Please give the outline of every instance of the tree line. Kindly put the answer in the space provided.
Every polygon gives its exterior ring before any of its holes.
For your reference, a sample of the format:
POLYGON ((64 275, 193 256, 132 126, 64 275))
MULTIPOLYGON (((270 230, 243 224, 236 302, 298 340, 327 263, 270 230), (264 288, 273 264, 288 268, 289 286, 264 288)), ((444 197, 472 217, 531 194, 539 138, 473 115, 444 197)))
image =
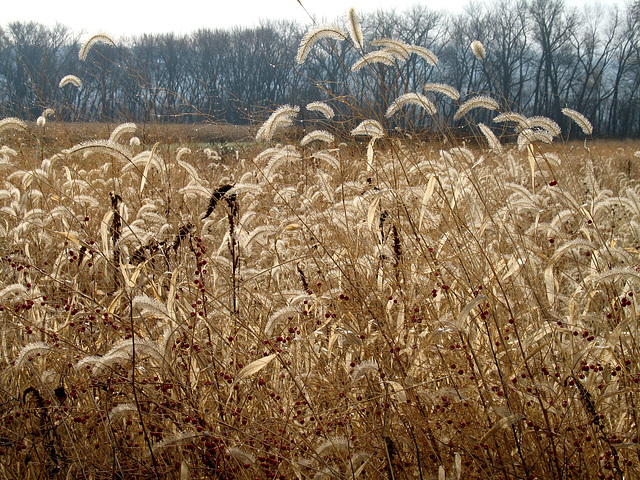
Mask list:
MULTIPOLYGON (((420 90, 425 83, 447 83, 460 91, 463 101, 471 95, 486 93, 501 101, 504 108, 528 115, 545 115, 566 126, 560 109, 567 107, 580 111, 592 121, 596 134, 615 137, 640 137, 640 0, 620 9, 592 4, 583 9, 567 8, 561 0, 502 0, 483 4, 471 3, 462 13, 452 14, 419 6, 403 11, 380 11, 359 16, 366 39, 392 38, 430 49, 440 59, 436 67, 414 55, 392 67, 379 64, 353 72, 350 67, 364 54, 379 48, 368 43, 361 51, 348 41, 323 40, 317 43, 302 66, 296 63, 295 54, 308 27, 291 21, 266 21, 253 28, 200 29, 188 34, 144 34, 118 40, 115 45, 95 45, 84 62, 77 56, 83 40, 67 26, 17 22, 0 29, 0 114, 30 120, 37 118, 45 108, 54 108, 58 119, 73 121, 159 121, 170 122, 223 121, 235 124, 260 123, 273 107, 287 103, 300 105, 319 100, 329 100, 345 122, 359 117, 380 116, 397 95, 420 90), (488 51, 484 60, 475 57, 468 45, 479 39, 488 51), (79 77, 83 85, 58 87, 61 79, 70 73, 79 77)), ((420 111, 410 111, 412 124, 432 128, 439 123, 456 124, 452 119, 459 103, 446 98, 437 98, 439 117, 427 117, 420 111)), ((475 121, 490 121, 490 112, 477 111, 475 121)), ((346 29, 346 18, 336 21, 346 29)))

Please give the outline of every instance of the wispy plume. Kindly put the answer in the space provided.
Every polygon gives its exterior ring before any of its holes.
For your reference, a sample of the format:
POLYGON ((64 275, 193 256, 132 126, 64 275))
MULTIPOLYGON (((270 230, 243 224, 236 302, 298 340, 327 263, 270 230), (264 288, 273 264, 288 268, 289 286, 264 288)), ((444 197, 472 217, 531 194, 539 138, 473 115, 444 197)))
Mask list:
POLYGON ((347 35, 343 30, 336 26, 330 25, 324 25, 313 28, 303 38, 299 46, 296 58, 297 64, 303 64, 313 45, 319 41, 326 38, 341 41, 346 40, 347 35))
POLYGON ((364 56, 353 64, 351 68, 354 73, 359 70, 367 64, 380 63, 384 64, 388 66, 393 66, 397 57, 391 50, 384 49, 372 52, 364 56))
POLYGON ((333 109, 327 104, 323 102, 318 101, 316 102, 312 102, 306 105, 306 109, 309 111, 314 111, 319 112, 323 114, 325 118, 330 119, 334 117, 335 113, 333 109))
POLYGON ((430 49, 423 47, 415 45, 410 45, 409 48, 411 53, 415 54, 424 59, 429 63, 434 66, 436 66, 439 60, 437 56, 430 49))
POLYGON ((476 40, 474 40, 471 44, 471 49, 474 55, 480 60, 484 60, 486 57, 486 51, 484 46, 480 41, 476 40))
POLYGON ((562 111, 563 114, 568 117, 576 123, 581 129, 585 135, 591 135, 593 132, 593 127, 591 123, 584 115, 577 111, 567 108, 563 108, 562 111))
POLYGON ((456 101, 460 99, 460 94, 457 89, 449 85, 440 83, 430 83, 423 85, 423 91, 430 91, 442 94, 456 101))
POLYGON ((496 153, 501 153, 503 150, 502 146, 500 142, 496 136, 490 128, 483 123, 479 123, 478 126, 480 130, 487 140, 490 149, 496 153))
POLYGON ((430 115, 435 115, 437 112, 436 106, 425 96, 421 94, 412 92, 402 95, 395 100, 386 111, 385 116, 388 118, 395 114, 405 105, 415 105, 422 108, 430 115))
POLYGON ((277 129, 288 127, 293 125, 293 120, 298 114, 300 110, 299 106, 282 105, 284 106, 279 107, 259 129, 256 135, 256 141, 271 141, 277 129))
POLYGON ((399 60, 406 61, 411 53, 411 47, 404 42, 394 39, 384 38, 373 41, 372 44, 376 46, 383 47, 383 50, 399 59, 399 60))
POLYGON ((348 13, 348 28, 350 37, 355 46, 362 49, 364 45, 364 39, 362 30, 361 25, 354 7, 351 7, 348 13))
POLYGON ((300 146, 305 146, 309 144, 314 141, 320 141, 329 144, 334 142, 334 137, 331 133, 324 130, 316 130, 304 136, 300 142, 300 146))
POLYGON ((0 133, 1 133, 7 130, 19 130, 28 131, 27 124, 21 120, 17 118, 10 117, 0 120, 0 133))
POLYGON ((108 35, 104 33, 99 33, 90 37, 82 46, 79 52, 79 60, 85 61, 90 51, 95 45, 100 43, 105 44, 109 44, 115 47, 115 41, 108 35))
POLYGON ((362 122, 355 128, 351 132, 351 136, 368 136, 380 138, 385 136, 384 130, 381 124, 377 120, 369 119, 362 122))
POLYGON ((69 84, 73 85, 76 87, 81 87, 82 83, 79 77, 78 77, 74 75, 66 75, 60 80, 59 84, 59 88, 61 88, 69 84))
POLYGON ((497 110, 499 106, 496 100, 488 96, 484 95, 480 95, 471 98, 462 104, 457 111, 454 116, 454 120, 458 120, 472 109, 480 108, 484 108, 490 110, 497 110))

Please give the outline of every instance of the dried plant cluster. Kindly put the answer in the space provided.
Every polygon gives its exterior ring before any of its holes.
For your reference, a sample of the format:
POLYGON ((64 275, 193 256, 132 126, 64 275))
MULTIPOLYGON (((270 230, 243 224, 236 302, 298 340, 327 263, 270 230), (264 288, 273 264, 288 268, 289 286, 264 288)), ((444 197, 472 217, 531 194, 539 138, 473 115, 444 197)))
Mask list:
MULTIPOLYGON (((337 144, 339 132, 311 131, 300 141, 269 145, 256 156, 240 151, 236 162, 224 162, 212 151, 139 144, 136 124, 118 125, 108 139, 89 141, 52 151, 39 143, 45 123, 33 125, 14 119, 1 120, 0 259, 0 353, 2 360, 0 404, 0 475, 4 478, 219 478, 223 479, 490 478, 640 478, 638 411, 640 370, 636 300, 640 283, 640 188, 616 151, 610 159, 594 156, 587 146, 561 146, 556 122, 539 117, 528 118, 501 107, 496 95, 480 94, 461 101, 458 91, 445 84, 432 84, 389 101, 389 110, 354 127, 350 143, 337 144), (390 137, 387 121, 413 108, 437 117, 433 94, 445 94, 460 105, 458 118, 469 118, 478 107, 498 111, 493 125, 475 124, 482 147, 428 145, 390 137), (491 128, 509 123, 518 135, 518 142, 504 145, 491 128)), ((329 128, 334 112, 330 102, 281 107, 259 128, 258 139, 266 142, 305 112, 329 128)), ((363 55, 355 70, 395 64, 415 52, 435 66, 438 58, 420 47, 384 39, 373 44, 381 49, 363 55)), ((320 26, 305 37, 297 57, 302 62, 316 41, 349 41, 368 49, 354 11, 349 12, 347 30, 320 26)), ((589 120, 571 109, 565 112, 589 134, 589 120)), ((481 43, 471 45, 479 62, 489 54, 481 43)))

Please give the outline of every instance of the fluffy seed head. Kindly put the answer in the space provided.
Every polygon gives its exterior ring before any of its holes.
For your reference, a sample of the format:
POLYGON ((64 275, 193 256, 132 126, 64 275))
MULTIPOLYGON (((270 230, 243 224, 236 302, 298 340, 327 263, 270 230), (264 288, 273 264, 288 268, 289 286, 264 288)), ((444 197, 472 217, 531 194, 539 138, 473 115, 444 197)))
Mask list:
POLYGON ((395 65, 395 61, 397 56, 393 54, 390 50, 385 49, 381 50, 377 50, 366 55, 359 60, 351 66, 351 71, 356 72, 369 63, 381 63, 385 65, 391 66, 395 65))
POLYGON ((330 133, 324 130, 316 130, 304 136, 300 142, 300 146, 305 146, 315 140, 321 141, 329 144, 334 142, 334 136, 330 133))
POLYGON ((364 377, 366 373, 374 373, 378 371, 378 364, 376 360, 366 360, 355 366, 351 374, 352 381, 355 382, 364 377))
POLYGON ((547 144, 551 144, 553 141, 553 137, 551 133, 546 130, 542 130, 538 129, 534 130, 529 128, 522 130, 518 136, 517 142, 518 146, 518 150, 522 150, 529 145, 534 142, 538 142, 547 144))
POLYGON ((20 300, 27 296, 27 291, 26 287, 19 283, 15 283, 7 286, 0 291, 0 300, 4 301, 9 300, 20 300))
POLYGON ((517 124, 521 129, 528 128, 529 124, 528 119, 524 115, 513 112, 504 112, 494 117, 493 121, 496 123, 501 123, 509 121, 517 124))
POLYGON ((478 126, 482 133, 486 138, 490 148, 492 150, 496 153, 502 153, 502 146, 496 136, 491 129, 482 123, 479 123, 478 126))
POLYGON ((387 118, 391 117, 393 115, 405 105, 410 104, 419 106, 426 110, 429 115, 435 115, 437 111, 436 106, 424 95, 417 93, 407 93, 397 98, 390 106, 385 114, 387 118))
POLYGON ((287 127, 293 125, 293 120, 298 114, 300 110, 300 106, 283 105, 276 110, 262 126, 261 126, 256 135, 256 141, 270 141, 273 137, 274 134, 277 129, 287 127))
POLYGON ((358 17, 356 13, 355 8, 351 7, 348 13, 348 28, 350 37, 356 47, 362 49, 364 44, 363 32, 358 17))
POLYGON ((593 131, 592 123, 581 113, 571 109, 567 108, 563 108, 562 111, 563 114, 568 117, 572 120, 581 128, 585 135, 591 135, 593 131))
POLYGON ((440 93, 454 100, 460 100, 460 95, 457 89, 449 85, 440 83, 428 83, 423 86, 423 91, 431 91, 435 92, 440 93))
POLYGON ((107 140, 98 139, 100 140, 97 140, 86 141, 76 145, 70 149, 63 151, 63 153, 70 154, 81 152, 84 154, 102 152, 107 153, 116 157, 119 157, 127 161, 131 161, 130 155, 123 146, 118 143, 107 140))
POLYGON ((302 64, 305 60, 314 44, 320 40, 326 38, 328 38, 340 41, 344 40, 348 37, 340 28, 332 25, 323 25, 311 29, 303 38, 299 46, 296 59, 298 64, 302 64))
POLYGON ((242 450, 236 447, 228 447, 225 452, 239 461, 242 465, 253 464, 255 463, 256 459, 253 455, 242 450))
POLYGON ((454 120, 458 120, 460 118, 472 109, 479 108, 483 108, 491 110, 497 110, 499 106, 496 100, 488 96, 484 95, 480 95, 471 98, 462 104, 454 116, 454 120))
POLYGON ((535 116, 527 119, 530 128, 541 128, 546 130, 554 136, 558 136, 561 134, 561 130, 558 124, 554 121, 547 117, 541 116, 535 116))
POLYGON ((5 145, 3 145, 0 149, 0 155, 7 157, 15 157, 18 155, 17 151, 5 145))
POLYGON ((486 57, 486 52, 485 48, 481 42, 477 40, 476 40, 471 43, 471 49, 474 55, 480 60, 484 60, 486 57))
POLYGON ((142 313, 151 315, 160 318, 164 318, 172 320, 172 316, 167 309, 167 307, 156 299, 148 296, 143 295, 139 295, 134 298, 132 302, 132 306, 137 309, 141 310, 142 313))
POLYGON ((354 73, 364 66, 370 63, 381 63, 389 66, 393 66, 397 57, 392 51, 385 49, 372 52, 366 55, 354 63, 351 68, 354 73))
POLYGON ((434 66, 436 66, 439 60, 437 56, 430 50, 424 47, 413 45, 409 46, 410 53, 416 54, 424 59, 429 63, 434 66))
POLYGON ((79 52, 79 59, 82 61, 86 60, 89 52, 93 46, 99 43, 110 44, 115 46, 115 41, 108 35, 104 33, 98 33, 89 38, 82 46, 79 52))
POLYGON ((316 111, 321 113, 326 117, 324 118, 330 119, 334 117, 335 113, 333 109, 327 104, 323 102, 317 101, 318 102, 313 102, 306 105, 306 109, 310 111, 316 111))
POLYGON ((109 421, 114 422, 126 416, 135 414, 137 411, 135 404, 131 403, 122 403, 113 408, 109 414, 109 421))
MULTIPOLYGON (((178 432, 165 438, 158 442, 153 445, 153 454, 161 450, 169 447, 181 445, 188 442, 195 438, 201 437, 203 435, 194 431, 188 431, 184 432, 178 432)), ((147 454, 152 453, 147 450, 147 454)))
POLYGON ((339 168, 340 164, 339 160, 329 153, 323 150, 324 151, 313 152, 312 157, 318 160, 321 160, 325 162, 330 166, 334 168, 339 168))
POLYGON ((30 358, 38 354, 42 354, 47 352, 50 350, 50 346, 43 342, 39 341, 25 345, 20 352, 15 362, 15 366, 19 367, 23 364, 25 360, 30 358))
POLYGON ((6 130, 23 130, 27 131, 28 129, 26 123, 21 120, 13 117, 9 117, 2 120, 0 120, 0 133, 6 130))
POLYGON ((327 454, 329 452, 341 452, 348 451, 350 446, 349 441, 347 437, 341 436, 336 436, 328 439, 319 445, 316 449, 316 454, 319 455, 327 454))
POLYGON ((114 129, 110 135, 109 140, 111 142, 117 143, 121 143, 122 136, 126 134, 131 134, 135 133, 137 129, 137 125, 134 123, 123 123, 118 126, 114 129))
POLYGON ((395 39, 383 38, 384 39, 379 39, 372 42, 373 45, 383 47, 383 49, 392 55, 403 61, 407 60, 411 52, 411 46, 403 42, 395 39))
POLYGON ((77 87, 81 87, 82 83, 78 76, 72 75, 66 75, 60 80, 59 84, 59 88, 61 88, 68 84, 71 84, 77 87))
POLYGON ((351 132, 351 136, 369 136, 379 138, 385 136, 384 130, 381 124, 377 120, 369 119, 362 122, 355 128, 351 132))

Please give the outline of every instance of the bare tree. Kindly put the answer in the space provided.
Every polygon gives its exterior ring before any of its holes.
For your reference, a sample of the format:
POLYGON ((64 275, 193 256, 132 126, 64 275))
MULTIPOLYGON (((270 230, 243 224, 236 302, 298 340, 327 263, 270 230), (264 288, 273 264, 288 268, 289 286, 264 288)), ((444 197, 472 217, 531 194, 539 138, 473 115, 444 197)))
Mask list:
POLYGON ((487 40, 487 44, 490 48, 486 62, 488 70, 492 79, 492 90, 500 95, 514 108, 523 108, 527 102, 526 88, 530 83, 531 69, 534 58, 528 33, 529 25, 529 18, 526 0, 502 0, 491 7, 486 19, 490 36, 487 40))
POLYGON ((68 28, 61 25, 57 25, 51 28, 32 22, 26 23, 14 22, 9 25, 3 40, 3 75, 6 80, 5 93, 16 114, 34 118, 41 114, 43 108, 54 106, 54 95, 59 81, 66 69, 72 66, 74 62, 70 61, 73 56, 69 38, 70 32, 68 28))
POLYGON ((561 78, 566 66, 576 60, 571 54, 570 38, 578 23, 578 18, 576 12, 566 10, 561 0, 533 0, 530 6, 530 11, 533 23, 533 38, 539 49, 539 60, 535 78, 534 109, 538 113, 556 118, 560 117, 561 103, 561 78))
MULTIPOLYGON (((360 16, 366 41, 362 51, 349 41, 323 40, 315 44, 303 66, 295 64, 295 52, 306 29, 294 22, 268 21, 255 28, 201 29, 188 35, 168 34, 145 34, 120 40, 117 47, 98 44, 84 63, 77 59, 79 40, 64 26, 47 27, 34 23, 13 23, 0 30, 0 114, 34 120, 45 107, 54 106, 62 119, 84 119, 154 121, 200 121, 204 118, 239 123, 260 121, 277 105, 290 102, 301 106, 313 100, 330 100, 347 127, 363 117, 376 117, 384 121, 384 110, 399 95, 420 90, 425 83, 449 83, 465 95, 488 93, 501 100, 508 109, 518 109, 527 115, 546 115, 561 123, 567 121, 559 112, 566 105, 581 111, 589 117, 598 133, 622 136, 640 135, 640 15, 640 0, 636 0, 622 11, 602 7, 581 11, 566 8, 562 0, 499 0, 495 3, 474 3, 455 16, 417 6, 404 12, 382 11, 360 16), (364 55, 380 47, 370 41, 383 38, 392 38, 431 49, 441 59, 436 68, 414 54, 393 66, 374 64, 353 72, 351 66, 364 55), (84 87, 58 88, 58 81, 67 74, 79 75, 84 87), (468 47, 476 39, 486 44, 487 57, 479 61, 468 47)), ((442 122, 450 123, 458 102, 435 96, 442 122)), ((431 118, 419 118, 417 112, 405 112, 413 123, 429 128, 437 126, 431 118)), ((473 111, 477 121, 491 121, 492 112, 473 111)), ((403 118, 396 117, 391 126, 402 126, 403 118)))

